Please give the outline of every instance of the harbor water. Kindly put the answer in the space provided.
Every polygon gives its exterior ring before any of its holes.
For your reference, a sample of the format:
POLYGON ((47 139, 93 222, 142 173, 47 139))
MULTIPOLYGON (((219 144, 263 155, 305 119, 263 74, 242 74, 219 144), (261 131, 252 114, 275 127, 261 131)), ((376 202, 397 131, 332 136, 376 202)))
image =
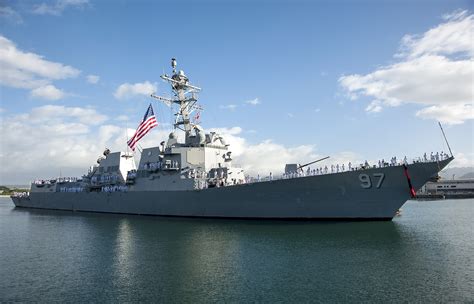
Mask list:
POLYGON ((118 215, 23 209, 16 209, 9 198, 3 196, 0 200, 0 302, 128 302, 133 301, 169 303, 176 302, 208 303, 213 302, 355 302, 474 302, 474 199, 409 202, 403 206, 402 215, 389 222, 305 222, 221 220, 118 215))

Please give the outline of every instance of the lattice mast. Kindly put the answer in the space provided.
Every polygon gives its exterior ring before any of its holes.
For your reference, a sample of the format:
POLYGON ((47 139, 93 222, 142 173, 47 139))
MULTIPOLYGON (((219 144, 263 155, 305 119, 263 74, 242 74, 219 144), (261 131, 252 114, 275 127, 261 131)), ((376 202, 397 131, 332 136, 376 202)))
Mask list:
POLYGON ((176 69, 177 63, 175 58, 171 58, 171 65, 174 73, 170 76, 166 74, 159 76, 170 84, 175 98, 173 99, 152 94, 151 97, 159 100, 171 107, 174 104, 178 105, 178 110, 175 114, 174 128, 182 130, 186 133, 186 139, 190 135, 193 125, 190 120, 190 116, 194 110, 202 110, 202 108, 197 105, 197 95, 201 90, 201 88, 191 85, 188 78, 182 70, 177 71, 176 69))

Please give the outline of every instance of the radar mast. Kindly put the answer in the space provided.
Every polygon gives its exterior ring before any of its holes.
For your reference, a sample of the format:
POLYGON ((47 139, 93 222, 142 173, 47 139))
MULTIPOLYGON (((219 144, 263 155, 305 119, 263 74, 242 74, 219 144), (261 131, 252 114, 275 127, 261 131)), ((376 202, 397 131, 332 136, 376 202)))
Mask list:
POLYGON ((169 76, 166 74, 159 76, 170 84, 175 98, 170 98, 154 95, 156 94, 151 94, 152 97, 161 101, 168 106, 172 106, 172 104, 177 104, 179 108, 175 115, 176 116, 174 126, 175 129, 179 129, 185 132, 187 138, 188 138, 194 125, 190 121, 190 115, 195 110, 203 110, 197 103, 197 95, 201 90, 201 88, 191 85, 188 78, 185 74, 183 70, 176 70, 177 62, 175 58, 171 58, 171 66, 173 70, 173 74, 169 76))

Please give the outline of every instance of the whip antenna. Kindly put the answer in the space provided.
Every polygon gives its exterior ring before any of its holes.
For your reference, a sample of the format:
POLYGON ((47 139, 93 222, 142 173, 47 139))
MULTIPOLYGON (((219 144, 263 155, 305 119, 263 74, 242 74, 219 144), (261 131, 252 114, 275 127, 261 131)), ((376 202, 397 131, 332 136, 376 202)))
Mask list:
POLYGON ((451 155, 452 158, 453 156, 453 154, 448 141, 446 137, 445 133, 440 122, 438 122, 440 128, 442 132, 444 138, 446 142, 448 148, 451 155))

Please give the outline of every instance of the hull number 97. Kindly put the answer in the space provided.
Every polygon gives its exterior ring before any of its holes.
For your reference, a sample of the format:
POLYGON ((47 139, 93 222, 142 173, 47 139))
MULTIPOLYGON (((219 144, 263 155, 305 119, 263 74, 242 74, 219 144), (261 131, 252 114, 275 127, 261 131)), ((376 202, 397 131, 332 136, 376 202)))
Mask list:
POLYGON ((381 187, 385 177, 384 173, 374 173, 373 172, 372 177, 368 174, 360 174, 359 177, 360 184, 362 188, 367 189, 372 188, 374 185, 376 189, 381 187))

